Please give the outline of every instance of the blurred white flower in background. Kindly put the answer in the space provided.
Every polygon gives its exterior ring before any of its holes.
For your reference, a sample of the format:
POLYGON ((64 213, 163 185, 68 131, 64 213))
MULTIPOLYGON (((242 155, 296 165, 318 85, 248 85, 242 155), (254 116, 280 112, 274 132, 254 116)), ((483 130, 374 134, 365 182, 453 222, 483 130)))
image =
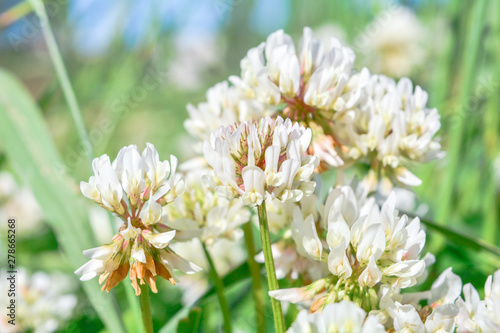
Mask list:
POLYGON ((203 81, 203 75, 210 67, 220 63, 221 54, 223 54, 220 43, 214 35, 201 38, 195 42, 190 42, 183 38, 177 38, 174 43, 175 49, 175 55, 168 65, 168 72, 170 81, 178 87, 187 90, 192 90, 198 88, 203 81))
MULTIPOLYGON (((272 114, 271 110, 266 110, 265 105, 255 100, 245 98, 241 92, 235 86, 229 86, 228 81, 223 81, 208 89, 206 93, 206 102, 200 103, 196 106, 189 104, 187 106, 189 117, 184 123, 186 130, 195 138, 202 142, 209 139, 212 132, 216 131, 220 126, 227 126, 239 121, 241 122, 253 119, 257 119, 272 114)), ((201 154, 201 143, 200 146, 195 146, 196 150, 201 154)))
POLYGON ((184 194, 176 199, 173 203, 164 207, 164 219, 162 219, 162 223, 177 231, 177 239, 190 239, 196 237, 208 246, 212 245, 218 240, 224 238, 231 240, 238 240, 243 236, 243 231, 239 227, 250 220, 250 209, 239 200, 234 199, 230 200, 218 197, 213 191, 208 188, 201 182, 201 178, 194 175, 186 175, 187 185, 184 194))
POLYGON ((326 23, 314 29, 314 33, 316 38, 320 40, 326 50, 330 49, 334 46, 333 43, 332 37, 340 42, 345 45, 347 45, 347 38, 345 30, 340 26, 333 23, 326 23))
POLYGON ((108 212, 98 207, 93 206, 89 208, 89 222, 93 232, 98 242, 102 244, 108 243, 109 241, 118 230, 123 223, 118 217, 112 215, 108 212))
POLYGON ((373 20, 357 38, 354 44, 363 56, 363 65, 368 66, 373 72, 377 72, 392 76, 400 77, 408 75, 416 67, 422 64, 425 59, 426 53, 426 32, 422 24, 416 15, 410 9, 394 4, 376 16, 373 20))
MULTIPOLYGON (((10 218, 16 218, 16 227, 20 236, 33 234, 42 227, 43 215, 42 211, 31 190, 26 186, 19 186, 16 182, 12 174, 3 170, 0 174, 0 218, 2 221, 6 221, 10 218)), ((2 224, 2 229, 6 227, 6 224, 2 224)))
POLYGON ((498 192, 500 192, 500 156, 496 158, 493 163, 494 168, 495 178, 497 185, 498 192))
MULTIPOLYGON (((194 239, 184 242, 177 242, 171 246, 178 254, 202 268, 204 270, 192 275, 183 275, 179 276, 179 281, 178 285, 184 292, 182 300, 184 305, 192 304, 205 293, 209 286, 209 276, 210 268, 205 256, 203 254, 203 249, 199 239, 194 239)), ((246 260, 246 253, 242 246, 241 242, 221 238, 213 243, 208 249, 215 266, 218 275, 222 277, 241 264, 246 260)))
POLYGON ((392 188, 396 195, 396 208, 401 211, 405 212, 410 213, 417 216, 425 216, 429 209, 428 205, 425 203, 420 203, 416 194, 410 190, 398 187, 392 188))
MULTIPOLYGON (((73 294, 77 288, 74 280, 63 274, 59 273, 53 273, 37 272, 30 276, 27 273, 23 268, 18 266, 16 276, 16 325, 14 326, 6 322, 9 318, 3 314, 0 318, 0 331, 7 333, 31 331, 35 333, 47 333, 64 330, 65 324, 73 315, 73 311, 77 303, 77 297, 73 294)), ((10 286, 10 282, 7 278, 11 275, 5 270, 0 271, 0 290, 2 297, 0 297, 0 305, 5 312, 10 298, 6 297, 10 286)))

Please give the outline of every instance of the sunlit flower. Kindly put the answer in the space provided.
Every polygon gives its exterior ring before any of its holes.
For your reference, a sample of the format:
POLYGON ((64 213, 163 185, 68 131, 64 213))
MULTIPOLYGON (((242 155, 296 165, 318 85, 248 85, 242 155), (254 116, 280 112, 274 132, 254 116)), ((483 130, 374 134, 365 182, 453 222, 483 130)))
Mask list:
POLYGON ((155 278, 160 276, 175 284, 174 268, 190 274, 199 271, 198 267, 174 253, 168 246, 171 241, 176 235, 176 231, 161 223, 163 213, 162 207, 172 202, 184 192, 184 183, 180 175, 176 175, 177 159, 171 155, 171 164, 167 161, 160 161, 158 153, 152 144, 148 144, 141 156, 134 145, 122 149, 112 164, 106 154, 93 161, 94 174, 87 183, 82 182, 80 186, 84 195, 120 217, 123 222, 118 232, 109 244, 84 251, 84 255, 92 259, 74 272, 81 275, 81 280, 88 280, 98 276, 103 290, 110 291, 130 273, 131 283, 138 296, 141 292, 139 285, 147 283, 153 292, 157 292, 155 278))
POLYGON ((288 118, 285 122, 281 117, 274 119, 268 117, 257 121, 248 121, 221 128, 211 134, 210 140, 205 141, 203 149, 206 160, 213 169, 212 173, 204 177, 204 181, 209 187, 214 188, 219 196, 230 199, 236 196, 241 197, 244 204, 259 205, 268 198, 277 198, 283 201, 298 201, 304 196, 310 195, 315 187, 315 183, 310 181, 313 171, 317 165, 317 158, 306 154, 311 138, 311 130, 292 123, 288 118))
POLYGON ((308 314, 306 310, 302 310, 298 315, 295 321, 287 332, 294 333, 299 333, 308 332, 312 333, 335 332, 348 332, 371 333, 382 333, 386 332, 383 326, 377 320, 375 316, 367 316, 365 311, 352 302, 348 301, 342 301, 342 302, 325 306, 322 312, 317 312, 308 314))

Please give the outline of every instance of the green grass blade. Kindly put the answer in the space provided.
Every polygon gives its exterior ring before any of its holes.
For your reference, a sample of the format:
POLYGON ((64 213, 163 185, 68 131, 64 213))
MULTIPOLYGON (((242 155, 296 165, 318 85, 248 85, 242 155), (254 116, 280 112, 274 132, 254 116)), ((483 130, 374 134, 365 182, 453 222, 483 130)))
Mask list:
POLYGON ((48 50, 56 71, 58 79, 69 108, 71 116, 76 127, 79 138, 88 161, 89 169, 93 158, 93 148, 86 129, 76 97, 72 87, 62 58, 51 28, 43 2, 40 0, 29 0, 33 7, 40 21, 42 31, 47 44, 48 50))
MULTIPOLYGON (((486 108, 486 112, 483 118, 483 135, 484 145, 486 152, 486 159, 489 169, 487 174, 489 178, 485 190, 485 198, 483 205, 484 220, 482 234, 483 239, 493 243, 497 240, 499 228, 497 198, 498 198, 497 189, 497 182, 494 180, 495 176, 495 172, 493 163, 498 154, 499 149, 500 109, 500 101, 498 85, 498 79, 500 76, 500 63, 498 63, 496 55, 500 54, 500 23, 496 18, 490 17, 491 22, 490 45, 489 53, 492 59, 490 62, 490 67, 493 73, 494 80, 489 88, 491 92, 486 108)), ((492 13, 498 12, 500 5, 497 1, 492 4, 492 13)))
MULTIPOLYGON (((480 0, 476 2, 470 17, 471 26, 468 30, 468 35, 464 50, 463 71, 461 86, 459 97, 459 105, 465 106, 469 100, 477 72, 476 66, 479 48, 481 44, 481 35, 483 31, 487 0, 480 0)), ((448 164, 440 197, 441 199, 437 211, 436 221, 440 224, 445 226, 449 219, 452 209, 452 197, 459 164, 463 133, 467 122, 463 115, 456 116, 456 127, 452 129, 449 137, 448 164)), ((435 238, 431 247, 431 251, 437 252, 445 240, 441 237, 435 238)))
MULTIPOLYGON (((60 245, 65 253, 68 259, 75 269, 85 262, 82 251, 95 246, 94 238, 87 220, 87 212, 80 196, 76 194, 78 186, 65 177, 62 171, 62 162, 46 128, 41 113, 25 90, 16 79, 6 72, 0 69, 0 139, 8 159, 16 172, 23 181, 30 186, 43 211, 46 218, 54 230, 60 245)), ((124 332, 123 324, 113 302, 112 296, 101 291, 96 281, 90 281, 82 284, 84 289, 92 305, 108 329, 113 332, 124 332)))

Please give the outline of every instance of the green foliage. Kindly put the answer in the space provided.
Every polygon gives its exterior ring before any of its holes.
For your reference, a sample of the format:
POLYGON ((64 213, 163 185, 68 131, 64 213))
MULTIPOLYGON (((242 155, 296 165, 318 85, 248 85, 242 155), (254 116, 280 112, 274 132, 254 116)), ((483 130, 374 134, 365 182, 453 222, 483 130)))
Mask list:
POLYGON ((197 307, 192 309, 187 317, 180 320, 177 328, 177 332, 180 333, 192 333, 197 332, 198 329, 200 325, 200 320, 202 311, 201 308, 197 307))

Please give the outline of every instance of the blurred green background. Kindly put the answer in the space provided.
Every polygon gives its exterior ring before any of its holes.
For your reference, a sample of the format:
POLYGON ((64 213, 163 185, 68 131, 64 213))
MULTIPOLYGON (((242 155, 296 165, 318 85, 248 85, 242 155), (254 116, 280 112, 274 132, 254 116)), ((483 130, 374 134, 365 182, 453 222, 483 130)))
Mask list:
MULTIPOLYGON (((498 16, 500 6, 497 1, 366 1, 286 0, 268 1, 218 0, 168 1, 55 0, 43 2, 93 145, 95 156, 106 153, 113 158, 121 147, 134 143, 143 148, 148 141, 155 145, 163 158, 175 153, 181 161, 190 158, 193 141, 182 126, 187 117, 186 104, 204 101, 206 90, 214 84, 239 73, 239 62, 250 48, 259 44, 274 30, 283 29, 299 43, 304 26, 310 26, 320 38, 335 36, 355 51, 357 68, 367 67, 372 72, 397 77, 407 76, 429 93, 430 107, 437 107, 442 117, 441 142, 448 155, 443 160, 412 168, 424 183, 415 189, 418 203, 416 210, 427 220, 452 229, 468 237, 448 233, 445 240, 434 229, 428 229, 428 250, 436 254, 437 262, 431 269, 431 280, 450 265, 462 279, 480 288, 488 275, 500 266, 499 257, 481 249, 477 244, 499 245, 500 159, 499 139, 500 85, 500 30, 498 16)), ((3 0, 0 4, 0 67, 19 79, 40 108, 46 126, 65 166, 64 174, 73 179, 73 193, 79 181, 88 179, 90 172, 37 17, 28 1, 3 0)), ((42 206, 45 216, 35 213, 37 222, 18 233, 18 262, 28 271, 65 272, 76 282, 77 278, 71 275, 75 267, 61 251, 54 232, 46 223, 50 216, 42 206)), ((80 289, 76 309, 63 330, 74 332, 93 332, 104 327, 80 289)), ((180 290, 162 283, 159 293, 152 300, 165 305, 161 308, 152 307, 156 327, 161 327, 180 307, 180 290)), ((18 143, 4 137, 0 143, 0 169, 14 175, 18 187, 32 185, 5 148, 18 143)), ((250 308, 250 297, 235 288, 232 300, 238 316, 250 308)), ((13 208, 6 190, 1 190, 3 214, 26 210, 25 201, 13 208)), ((122 285, 116 291, 119 306, 125 311, 125 322, 134 322, 132 309, 120 301, 128 299, 122 285)), ((209 313, 218 311, 216 302, 205 303, 202 319, 208 328, 218 324, 209 313)), ((5 94, 8 90, 4 85, 1 89, 5 94)))

